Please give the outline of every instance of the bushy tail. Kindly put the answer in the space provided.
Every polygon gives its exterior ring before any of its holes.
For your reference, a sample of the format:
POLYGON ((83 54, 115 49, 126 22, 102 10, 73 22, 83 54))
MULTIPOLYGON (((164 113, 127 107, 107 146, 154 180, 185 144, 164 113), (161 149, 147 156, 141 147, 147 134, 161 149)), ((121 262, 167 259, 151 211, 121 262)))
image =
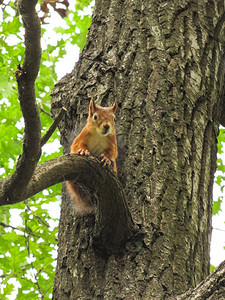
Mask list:
POLYGON ((94 207, 87 192, 81 187, 74 181, 67 181, 67 186, 69 193, 75 204, 76 211, 81 214, 86 214, 93 213, 94 211, 94 207))

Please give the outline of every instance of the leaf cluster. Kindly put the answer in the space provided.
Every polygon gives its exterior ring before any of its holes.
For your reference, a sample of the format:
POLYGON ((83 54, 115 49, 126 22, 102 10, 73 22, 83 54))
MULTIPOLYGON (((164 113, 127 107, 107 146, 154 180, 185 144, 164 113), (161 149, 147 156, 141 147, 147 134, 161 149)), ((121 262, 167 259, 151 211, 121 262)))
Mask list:
POLYGON ((52 201, 56 201, 55 197, 46 199, 41 194, 37 204, 37 199, 30 199, 29 203, 21 203, 16 205, 13 209, 10 207, 4 207, 4 215, 2 214, 0 218, 1 230, 0 246, 1 258, 0 262, 1 276, 1 284, 4 289, 1 299, 6 299, 13 291, 15 285, 18 290, 17 299, 39 299, 44 297, 49 298, 52 290, 52 285, 54 277, 57 236, 57 219, 53 219, 50 215, 49 210, 43 207, 43 203, 52 201), (16 216, 17 220, 21 220, 21 225, 16 227, 11 226, 7 227, 11 220, 11 215, 16 216))
MULTIPOLYGON (((221 192, 223 195, 225 183, 224 185, 225 179, 225 166, 222 156, 224 153, 225 134, 225 130, 224 128, 220 128, 220 132, 218 138, 218 156, 219 156, 217 160, 217 170, 215 182, 219 187, 221 192)), ((219 213, 220 210, 221 212, 221 204, 223 200, 223 196, 220 195, 217 199, 213 201, 213 215, 215 215, 219 213)))

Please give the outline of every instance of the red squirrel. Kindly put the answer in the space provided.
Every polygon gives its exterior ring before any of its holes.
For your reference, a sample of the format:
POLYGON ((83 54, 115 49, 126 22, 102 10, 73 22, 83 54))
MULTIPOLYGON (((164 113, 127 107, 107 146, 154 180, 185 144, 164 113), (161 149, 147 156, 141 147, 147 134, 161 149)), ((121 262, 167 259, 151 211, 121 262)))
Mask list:
MULTIPOLYGON (((117 143, 114 123, 115 115, 117 108, 116 101, 112 107, 103 107, 96 105, 93 99, 91 99, 89 107, 89 113, 86 125, 72 143, 71 148, 71 154, 88 155, 96 156, 101 157, 101 161, 104 165, 112 165, 114 172, 117 173, 116 163, 116 159, 118 155, 117 147, 117 143)), ((75 181, 67 181, 68 190, 70 194, 74 200, 76 209, 77 212, 83 214, 89 213, 93 213, 94 208, 89 196, 75 181)))

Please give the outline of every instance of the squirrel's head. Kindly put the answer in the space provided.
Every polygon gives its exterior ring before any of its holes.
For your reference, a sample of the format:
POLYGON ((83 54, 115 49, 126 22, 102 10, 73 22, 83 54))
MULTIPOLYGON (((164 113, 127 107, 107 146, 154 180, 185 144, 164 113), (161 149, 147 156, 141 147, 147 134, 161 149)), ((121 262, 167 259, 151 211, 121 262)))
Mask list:
POLYGON ((117 109, 117 105, 115 101, 112 107, 105 107, 97 106, 94 101, 95 100, 91 99, 89 107, 89 111, 88 124, 92 127, 101 135, 106 136, 112 133, 114 129, 114 125, 115 113, 117 109))

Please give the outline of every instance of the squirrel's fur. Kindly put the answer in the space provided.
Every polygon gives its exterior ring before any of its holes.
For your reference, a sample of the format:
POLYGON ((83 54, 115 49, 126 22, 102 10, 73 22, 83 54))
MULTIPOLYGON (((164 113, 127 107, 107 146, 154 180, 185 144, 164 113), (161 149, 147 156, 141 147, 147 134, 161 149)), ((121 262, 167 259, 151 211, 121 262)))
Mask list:
MULTIPOLYGON (((86 125, 72 143, 71 148, 71 153, 75 154, 86 155, 90 155, 100 157, 104 165, 112 165, 114 172, 117 172, 116 163, 116 159, 118 154, 117 147, 117 143, 115 130, 114 123, 115 114, 117 107, 116 101, 112 107, 103 107, 96 105, 92 99, 89 106, 89 114, 86 125)), ((74 181, 67 181, 68 190, 70 194, 75 201, 76 211, 82 214, 89 213, 93 213, 93 205, 88 194, 74 181)))

